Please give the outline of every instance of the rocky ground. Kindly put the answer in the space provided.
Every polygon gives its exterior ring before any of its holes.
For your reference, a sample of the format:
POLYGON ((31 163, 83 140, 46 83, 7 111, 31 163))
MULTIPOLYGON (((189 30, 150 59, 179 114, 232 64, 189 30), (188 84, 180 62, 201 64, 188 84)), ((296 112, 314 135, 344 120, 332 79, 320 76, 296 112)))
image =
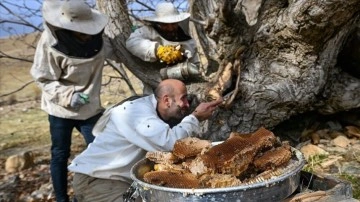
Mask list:
MULTIPOLYGON (((287 130, 285 126, 280 129, 273 129, 276 136, 278 133, 281 139, 291 141, 292 145, 301 151, 307 159, 307 163, 303 170, 316 174, 326 175, 347 180, 352 184, 353 190, 353 197, 359 199, 360 197, 360 130, 358 117, 347 123, 337 117, 333 117, 329 119, 313 119, 312 124, 302 125, 297 123, 297 127, 292 127, 295 131, 291 131, 291 135, 284 135, 281 131, 287 130)), ((22 201, 26 202, 39 201, 55 201, 52 188, 49 171, 49 166, 50 156, 49 154, 50 144, 35 147, 28 145, 21 145, 21 147, 13 148, 2 150, 2 155, 0 159, 0 198, 0 202, 5 202, 22 201)), ((84 149, 84 144, 80 135, 75 135, 72 148, 72 155, 76 154, 80 152, 84 149)), ((20 107, 10 106, 12 109, 8 107, 2 107, 2 113, 6 113, 6 110, 14 110, 20 107)), ((69 195, 73 194, 71 187, 72 174, 69 172, 69 195)), ((298 122, 295 118, 293 121, 298 122)), ((285 124, 289 126, 292 124, 285 124)))
MULTIPOLYGON (((49 170, 50 154, 50 145, 49 141, 42 144, 43 140, 37 139, 42 143, 33 143, 38 140, 29 139, 28 143, 21 142, 16 146, 10 146, 6 139, 2 136, 0 136, 0 202, 18 202, 22 201, 31 202, 48 202, 55 201, 52 189, 49 170)), ((16 113, 20 114, 23 112, 29 111, 38 107, 40 103, 33 101, 29 102, 26 102, 2 106, 0 108, 0 115, 4 117, 10 114, 11 120, 12 119, 17 119, 19 129, 20 128, 28 124, 24 118, 15 118, 11 116, 12 113, 16 113)), ((85 146, 83 139, 78 133, 74 133, 72 148, 72 154, 71 159, 76 154, 81 152, 85 146)), ((39 138, 35 134, 41 130, 31 129, 32 128, 23 130, 33 130, 29 134, 35 138, 39 138)), ((72 195, 71 183, 72 176, 69 172, 69 194, 72 195)), ((36 125, 36 127, 47 122, 45 115, 42 119, 44 119, 41 123, 36 125)), ((37 113, 33 116, 39 116, 37 113)), ((6 129, 2 126, 2 130, 6 129)), ((49 139, 46 135, 45 139, 49 139)))

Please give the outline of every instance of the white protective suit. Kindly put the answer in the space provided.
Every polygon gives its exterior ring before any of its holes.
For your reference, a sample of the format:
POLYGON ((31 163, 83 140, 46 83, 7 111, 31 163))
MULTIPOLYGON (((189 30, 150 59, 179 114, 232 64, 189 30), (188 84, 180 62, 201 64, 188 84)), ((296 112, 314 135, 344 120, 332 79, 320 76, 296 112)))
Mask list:
POLYGON ((110 110, 108 120, 102 123, 102 126, 96 126, 104 129, 100 133, 96 135, 94 142, 90 144, 86 150, 76 157, 68 168, 70 171, 85 174, 97 178, 120 180, 131 183, 130 170, 135 163, 144 158, 147 151, 171 151, 177 139, 193 136, 193 133, 198 133, 199 122, 194 115, 188 115, 177 125, 172 128, 159 117, 156 110, 157 100, 153 94, 148 96, 125 102, 120 105, 115 107, 110 110))
POLYGON ((58 43, 54 33, 55 28, 51 28, 44 23, 45 29, 37 45, 34 62, 30 72, 36 82, 42 90, 42 95, 41 108, 50 115, 62 118, 84 120, 93 116, 103 111, 100 100, 100 92, 102 76, 102 72, 105 58, 115 59, 114 57, 110 43, 104 39, 102 49, 94 56, 90 58, 82 58, 70 57, 52 47, 58 43), (77 111, 70 107, 71 97, 76 92, 81 92, 89 95, 89 104, 84 105, 77 111))
MULTIPOLYGON (((150 62, 154 62, 158 60, 156 56, 156 47, 159 45, 181 45, 184 50, 190 51, 190 57, 188 61, 193 64, 198 65, 199 63, 199 59, 196 46, 196 43, 194 39, 190 39, 185 41, 170 41, 165 39, 161 36, 159 34, 153 27, 149 26, 142 26, 134 31, 126 41, 126 48, 134 55, 138 57, 144 61, 150 62)), ((182 29, 185 30, 187 29, 182 29)))
MULTIPOLYGON (((200 62, 195 39, 190 38, 189 40, 181 41, 171 41, 167 40, 158 33, 152 26, 148 25, 144 25, 134 31, 126 41, 126 47, 131 53, 139 58, 144 61, 149 62, 159 62, 159 71, 166 66, 160 63, 156 55, 156 48, 160 45, 180 45, 186 52, 187 61, 170 66, 168 67, 175 68, 179 68, 179 70, 172 70, 175 72, 182 72, 181 68, 187 68, 188 64, 193 65, 197 72, 200 67, 200 62)), ((186 35, 188 35, 188 20, 185 20, 181 22, 180 21, 179 25, 186 35)), ((149 94, 154 93, 152 89, 145 81, 144 85, 143 94, 149 94)), ((179 75, 173 78, 182 80, 187 81, 181 78, 185 75, 179 75)))

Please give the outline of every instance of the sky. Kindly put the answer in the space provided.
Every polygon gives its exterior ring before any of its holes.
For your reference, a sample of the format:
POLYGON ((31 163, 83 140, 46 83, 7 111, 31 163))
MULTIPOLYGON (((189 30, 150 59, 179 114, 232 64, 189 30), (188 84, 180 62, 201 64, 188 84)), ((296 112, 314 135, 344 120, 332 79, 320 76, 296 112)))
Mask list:
POLYGON ((42 0, 0 0, 0 38, 8 37, 10 35, 17 35, 36 31, 34 30, 36 29, 23 25, 28 23, 41 28, 41 24, 42 20, 40 11, 42 0), (14 22, 16 23, 9 23, 14 22))
POLYGON ((8 37, 10 35, 17 35, 25 33, 34 32, 35 29, 24 25, 28 23, 33 25, 37 27, 41 27, 42 20, 40 11, 42 0, 0 0, 0 38, 8 37), (16 23, 9 23, 9 21, 14 22, 16 23))

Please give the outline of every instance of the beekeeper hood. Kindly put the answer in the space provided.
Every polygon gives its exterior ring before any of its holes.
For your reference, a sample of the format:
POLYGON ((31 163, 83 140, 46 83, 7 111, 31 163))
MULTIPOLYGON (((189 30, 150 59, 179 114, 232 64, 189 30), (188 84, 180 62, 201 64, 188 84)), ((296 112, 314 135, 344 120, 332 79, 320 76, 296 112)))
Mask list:
POLYGON ((82 0, 45 0, 43 4, 42 11, 43 17, 45 21, 53 26, 69 30, 86 34, 93 35, 100 33, 106 25, 108 21, 108 17, 105 15, 94 9, 93 9, 82 0))
POLYGON ((180 13, 172 3, 168 2, 162 2, 157 5, 155 11, 155 15, 153 16, 145 17, 144 20, 147 21, 153 22, 168 23, 177 23, 185 20, 189 18, 190 17, 190 13, 180 13))

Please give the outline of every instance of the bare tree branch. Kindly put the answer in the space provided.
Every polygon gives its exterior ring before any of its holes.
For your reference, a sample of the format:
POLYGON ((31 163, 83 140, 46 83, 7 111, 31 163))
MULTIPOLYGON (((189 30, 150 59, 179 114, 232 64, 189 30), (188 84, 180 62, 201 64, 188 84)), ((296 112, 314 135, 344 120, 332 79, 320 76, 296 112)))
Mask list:
POLYGON ((15 21, 9 20, 0 20, 0 23, 8 23, 20 25, 28 26, 33 28, 37 30, 37 31, 41 31, 43 30, 39 28, 29 24, 28 22, 15 21))
POLYGON ((33 61, 34 60, 30 60, 23 57, 18 57, 9 55, 1 51, 0 52, 0 59, 3 58, 11 59, 16 60, 27 62, 32 63, 33 61))
POLYGON ((4 97, 15 93, 20 91, 26 87, 27 86, 34 82, 35 81, 30 81, 28 82, 22 86, 18 89, 11 92, 0 95, 0 97, 4 97))
POLYGON ((154 8, 151 7, 144 3, 137 0, 134 1, 147 9, 147 10, 154 11, 154 8))
POLYGON ((106 86, 110 84, 111 83, 113 79, 124 79, 121 77, 115 76, 105 75, 103 76, 109 77, 109 80, 106 82, 102 84, 102 86, 106 86))
MULTIPOLYGON (((26 20, 21 16, 15 13, 10 9, 2 3, 0 1, 0 7, 4 8, 7 11, 12 15, 18 18, 19 20, 20 18, 20 22, 16 22, 18 24, 20 24, 33 28, 33 29, 38 31, 42 31, 42 29, 39 29, 39 27, 33 25, 33 24, 26 20)), ((14 22, 12 22, 12 23, 16 23, 14 22)))
POLYGON ((107 63, 112 67, 113 67, 114 70, 120 74, 129 87, 130 90, 132 95, 136 95, 136 92, 133 87, 130 80, 127 75, 126 71, 125 71, 123 66, 120 64, 118 64, 112 61, 108 60, 106 60, 107 63))

